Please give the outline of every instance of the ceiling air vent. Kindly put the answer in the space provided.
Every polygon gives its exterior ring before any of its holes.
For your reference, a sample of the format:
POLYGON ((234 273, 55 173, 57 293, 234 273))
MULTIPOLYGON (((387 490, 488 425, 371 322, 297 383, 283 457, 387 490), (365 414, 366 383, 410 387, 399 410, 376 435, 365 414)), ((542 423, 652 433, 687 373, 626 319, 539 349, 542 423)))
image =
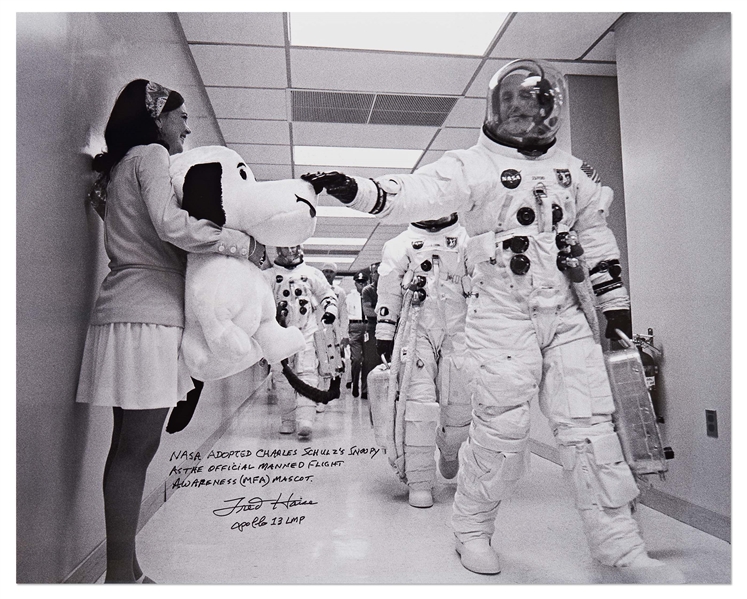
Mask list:
POLYGON ((359 123, 426 126, 442 126, 458 98, 452 97, 381 94, 338 93, 292 90, 293 121, 344 123, 359 123))
POLYGON ((377 95, 369 122, 373 124, 411 125, 430 126, 442 126, 446 118, 456 102, 456 97, 423 96, 403 95, 383 95, 377 95))
POLYGON ((341 93, 320 92, 312 91, 294 91, 292 93, 292 111, 293 121, 314 122, 349 123, 367 123, 375 97, 375 94, 341 93))

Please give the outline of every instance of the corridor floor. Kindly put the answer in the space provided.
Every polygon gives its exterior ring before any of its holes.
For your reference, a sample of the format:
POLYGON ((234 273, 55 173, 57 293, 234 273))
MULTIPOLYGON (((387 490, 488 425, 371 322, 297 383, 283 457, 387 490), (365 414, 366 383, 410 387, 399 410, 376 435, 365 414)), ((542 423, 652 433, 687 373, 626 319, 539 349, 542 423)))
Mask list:
MULTIPOLYGON (((198 485, 201 479, 225 484, 182 487, 150 519, 138 536, 138 554, 150 577, 165 584, 211 583, 304 584, 586 584, 623 582, 606 568, 595 565, 588 551, 579 520, 556 464, 532 454, 532 468, 514 497, 500 508, 493 544, 501 555, 503 572, 496 576, 475 575, 462 567, 454 548, 450 521, 455 482, 438 478, 433 508, 419 509, 408 506, 406 486, 399 482, 382 451, 376 451, 367 402, 351 397, 348 390, 317 417, 311 440, 301 441, 294 435, 280 435, 277 404, 262 390, 242 408, 210 454, 202 456, 202 471, 186 478, 187 484, 198 485)), ((731 545, 642 505, 638 517, 651 555, 680 568, 689 584, 728 584, 731 580, 731 545)))

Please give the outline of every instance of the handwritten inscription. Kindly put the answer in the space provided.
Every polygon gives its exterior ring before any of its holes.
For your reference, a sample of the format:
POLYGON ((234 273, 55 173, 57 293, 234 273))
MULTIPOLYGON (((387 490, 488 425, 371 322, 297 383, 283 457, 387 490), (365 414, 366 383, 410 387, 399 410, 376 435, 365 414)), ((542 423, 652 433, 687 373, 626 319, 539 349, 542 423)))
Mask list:
POLYGON ((203 455, 197 451, 181 450, 172 452, 169 461, 174 462, 169 473, 172 489, 202 489, 214 487, 259 488, 269 488, 267 494, 250 496, 246 495, 224 500, 221 506, 211 510, 214 517, 232 519, 231 530, 242 532, 266 527, 297 526, 308 520, 309 514, 279 515, 271 513, 280 510, 301 510, 305 512, 319 504, 316 500, 305 498, 296 491, 273 491, 279 484, 284 489, 311 484, 325 471, 340 471, 350 460, 372 459, 382 451, 378 448, 353 445, 349 447, 318 448, 314 447, 211 450, 203 455), (259 513, 268 509, 270 514, 259 513))
MULTIPOLYGON (((248 449, 242 450, 229 450, 225 451, 211 450, 204 457, 209 460, 213 459, 221 460, 251 458, 252 457, 264 459, 270 458, 291 457, 347 455, 351 456, 368 455, 372 458, 380 452, 380 448, 370 447, 359 447, 354 445, 349 448, 319 448, 305 447, 301 450, 297 449, 258 449, 254 452, 248 449)), ((178 450, 171 453, 169 461, 185 460, 192 461, 201 461, 203 456, 197 451, 178 450)))

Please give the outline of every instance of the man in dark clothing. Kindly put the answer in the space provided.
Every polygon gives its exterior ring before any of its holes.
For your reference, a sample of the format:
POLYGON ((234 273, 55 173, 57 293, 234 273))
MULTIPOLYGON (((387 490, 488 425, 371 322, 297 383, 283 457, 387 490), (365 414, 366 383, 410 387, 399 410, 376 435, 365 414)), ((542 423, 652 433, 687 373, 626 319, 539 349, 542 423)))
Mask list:
POLYGON ((367 322, 363 353, 361 396, 362 399, 367 399, 367 377, 370 371, 378 365, 381 361, 376 349, 375 332, 377 322, 376 307, 378 297, 377 293, 378 273, 378 262, 369 266, 370 278, 370 283, 363 288, 361 295, 363 306, 363 311, 367 322))
POLYGON ((368 275, 364 270, 354 275, 355 290, 349 293, 346 298, 346 305, 348 317, 348 332, 350 352, 352 393, 353 397, 359 397, 359 388, 367 397, 367 387, 365 378, 361 381, 361 374, 363 363, 364 340, 367 328, 367 318, 363 310, 361 293, 369 280, 368 275))

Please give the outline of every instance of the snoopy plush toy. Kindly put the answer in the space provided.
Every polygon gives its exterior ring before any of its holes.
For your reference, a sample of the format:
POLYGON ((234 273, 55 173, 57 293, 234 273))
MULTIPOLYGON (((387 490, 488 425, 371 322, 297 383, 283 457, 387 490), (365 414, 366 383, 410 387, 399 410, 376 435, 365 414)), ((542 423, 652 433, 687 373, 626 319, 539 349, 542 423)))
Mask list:
MULTIPOLYGON (((298 329, 281 327, 276 320, 276 309, 273 293, 258 267, 247 259, 213 253, 209 254, 189 254, 186 274, 185 319, 182 353, 191 376, 202 381, 222 379, 242 371, 264 358, 270 363, 276 363, 304 349, 304 337, 298 329)), ((258 182, 239 154, 224 146, 204 146, 173 156, 170 169, 174 190, 182 208, 198 219, 208 219, 216 224, 246 232, 259 242, 268 246, 292 246, 301 244, 315 232, 317 197, 310 183, 300 180, 258 182)), ((226 254, 231 254, 237 248, 225 248, 226 254)))

